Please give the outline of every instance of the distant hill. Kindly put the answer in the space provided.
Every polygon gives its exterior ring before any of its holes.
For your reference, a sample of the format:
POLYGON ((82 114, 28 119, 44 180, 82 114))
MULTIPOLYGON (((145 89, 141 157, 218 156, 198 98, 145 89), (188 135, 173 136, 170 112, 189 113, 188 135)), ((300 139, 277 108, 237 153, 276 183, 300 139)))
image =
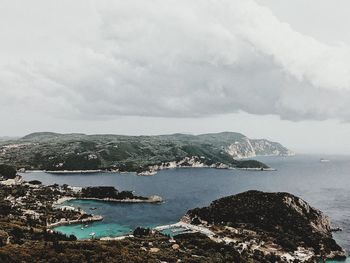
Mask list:
POLYGON ((0 141, 6 141, 19 139, 19 137, 15 137, 5 136, 0 136, 0 141))
POLYGON ((75 170, 112 169, 122 171, 130 171, 143 172, 179 166, 207 166, 223 168, 227 167, 250 168, 267 168, 267 166, 259 162, 239 159, 264 155, 289 155, 293 153, 279 143, 263 140, 250 139, 240 133, 228 132, 198 135, 178 134, 151 136, 136 136, 114 135, 107 134, 103 135, 65 134, 46 132, 28 134, 20 139, 0 142, 0 163, 6 163, 14 165, 18 168, 53 170, 75 170))
POLYGON ((25 136, 20 139, 25 140, 46 140, 62 138, 66 138, 71 137, 71 138, 83 136, 86 134, 77 133, 69 134, 63 134, 51 132, 35 132, 37 133, 32 133, 25 136))

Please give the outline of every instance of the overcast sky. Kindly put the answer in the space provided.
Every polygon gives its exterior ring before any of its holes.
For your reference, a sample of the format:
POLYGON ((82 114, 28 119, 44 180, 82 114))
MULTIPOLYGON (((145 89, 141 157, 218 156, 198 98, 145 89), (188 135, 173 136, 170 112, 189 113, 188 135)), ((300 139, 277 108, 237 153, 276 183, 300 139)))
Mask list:
POLYGON ((197 133, 228 131, 239 131, 253 138, 266 138, 277 141, 298 152, 312 152, 350 154, 350 33, 348 29, 350 4, 349 0, 295 0, 291 1, 271 0, 108 0, 34 0, 30 1, 12 0, 0 0, 0 116, 2 123, 0 127, 0 136, 18 136, 38 131, 132 134, 197 133))

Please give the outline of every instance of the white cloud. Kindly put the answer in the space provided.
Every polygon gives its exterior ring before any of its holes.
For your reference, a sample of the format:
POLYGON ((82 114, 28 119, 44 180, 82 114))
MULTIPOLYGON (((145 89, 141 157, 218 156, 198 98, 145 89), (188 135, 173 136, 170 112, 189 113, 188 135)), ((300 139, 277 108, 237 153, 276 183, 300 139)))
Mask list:
POLYGON ((274 114, 289 120, 337 118, 350 121, 350 109, 346 106, 350 101, 350 47, 345 45, 331 46, 294 31, 289 25, 279 21, 270 10, 251 1, 225 0, 220 1, 208 0, 150 0, 146 1, 132 0, 64 1, 52 6, 53 1, 44 0, 25 3, 20 9, 16 0, 7 0, 0 10, 0 25, 12 24, 5 28, 0 43, 0 86, 1 92, 0 103, 2 110, 18 109, 32 112, 45 110, 51 115, 73 118, 100 118, 119 115, 128 115, 184 117, 202 116, 243 111, 254 114, 274 114))

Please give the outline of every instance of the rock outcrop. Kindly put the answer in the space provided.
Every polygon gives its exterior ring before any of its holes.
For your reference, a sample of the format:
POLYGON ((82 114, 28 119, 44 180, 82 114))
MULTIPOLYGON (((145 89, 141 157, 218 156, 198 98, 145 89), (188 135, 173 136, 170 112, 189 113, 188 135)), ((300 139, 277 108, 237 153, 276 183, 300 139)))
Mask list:
POLYGON ((334 240, 332 236, 329 218, 320 211, 312 207, 303 200, 289 193, 268 193, 257 191, 250 191, 219 199, 213 202, 208 207, 192 209, 186 215, 185 219, 193 224, 201 224, 214 230, 218 237, 227 242, 233 242, 237 248, 240 247, 242 252, 254 254, 259 253, 266 255, 274 254, 280 257, 281 262, 292 262, 296 259, 305 262, 316 262, 315 259, 328 258, 336 259, 345 258, 345 252, 334 240))
POLYGON ((279 143, 269 141, 265 139, 250 139, 244 136, 242 139, 234 142, 229 145, 224 150, 233 157, 236 158, 247 158, 259 156, 291 156, 295 154, 292 151, 283 146, 279 143))

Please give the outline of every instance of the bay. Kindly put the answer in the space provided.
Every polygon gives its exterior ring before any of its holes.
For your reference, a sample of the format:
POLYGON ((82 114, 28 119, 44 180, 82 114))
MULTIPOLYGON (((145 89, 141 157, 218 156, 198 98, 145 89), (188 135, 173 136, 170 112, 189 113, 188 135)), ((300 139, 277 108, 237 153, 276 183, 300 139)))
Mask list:
POLYGON ((257 171, 227 170, 203 168, 187 168, 164 170, 153 176, 138 176, 132 173, 109 173, 56 175, 39 172, 31 172, 23 174, 26 180, 39 180, 46 184, 67 184, 73 186, 114 186, 119 190, 132 190, 138 194, 147 196, 155 194, 163 197, 166 201, 161 204, 124 204, 79 200, 69 201, 70 205, 80 207, 91 213, 101 214, 105 219, 101 222, 90 224, 87 228, 81 229, 81 225, 63 226, 56 229, 68 234, 74 234, 79 238, 89 238, 90 232, 95 232, 97 237, 106 236, 116 236, 128 233, 138 226, 152 226, 175 223, 190 209, 197 207, 209 205, 211 201, 224 196, 235 194, 249 190, 255 190, 288 192, 301 197, 312 205, 330 216, 334 226, 341 227, 344 231, 334 233, 335 238, 346 250, 350 252, 350 156, 298 155, 293 157, 266 157, 254 158, 266 163, 278 171, 257 171), (320 158, 330 159, 330 162, 320 162, 320 158), (96 207, 96 210, 90 211, 90 207, 96 207))

